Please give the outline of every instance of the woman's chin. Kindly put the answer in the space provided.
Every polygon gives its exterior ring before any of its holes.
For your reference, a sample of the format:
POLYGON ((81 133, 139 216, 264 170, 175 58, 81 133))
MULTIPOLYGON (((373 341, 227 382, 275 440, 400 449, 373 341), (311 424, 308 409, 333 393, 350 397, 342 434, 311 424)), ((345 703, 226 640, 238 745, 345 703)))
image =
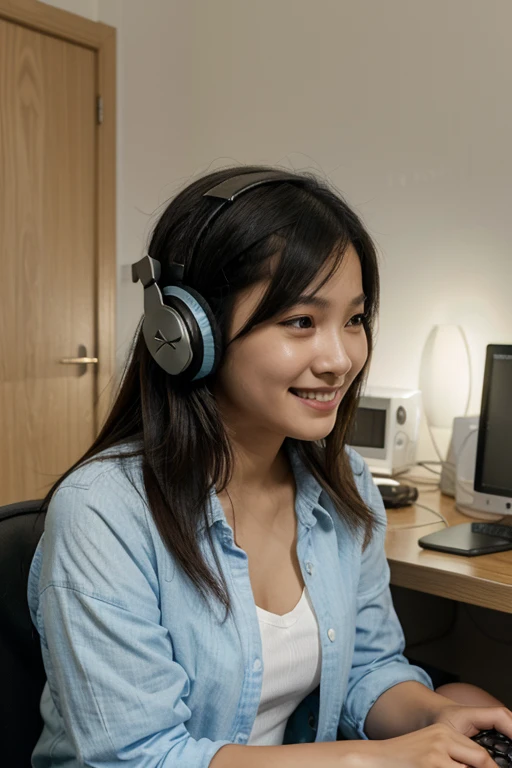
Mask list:
POLYGON ((318 425, 314 428, 310 427, 309 429, 305 428, 299 429, 297 424, 294 425, 287 434, 287 437, 296 440, 315 442, 324 439, 332 432, 335 424, 335 419, 330 427, 324 425, 322 429, 319 429, 318 425))

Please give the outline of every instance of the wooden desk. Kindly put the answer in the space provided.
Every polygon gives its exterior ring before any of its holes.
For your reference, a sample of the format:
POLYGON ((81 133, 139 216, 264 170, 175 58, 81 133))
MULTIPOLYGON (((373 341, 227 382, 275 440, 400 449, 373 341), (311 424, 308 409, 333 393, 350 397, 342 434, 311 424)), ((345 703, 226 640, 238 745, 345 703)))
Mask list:
MULTIPOLYGON (((431 512, 422 507, 413 506, 394 510, 388 510, 388 528, 386 542, 386 551, 391 573, 391 584, 443 597, 512 614, 512 550, 504 552, 472 557, 459 556, 423 549, 417 544, 419 537, 445 528, 444 523, 431 512)), ((451 525, 467 522, 474 522, 474 518, 468 517, 455 509, 455 500, 435 490, 420 491, 418 502, 441 513, 451 525)))

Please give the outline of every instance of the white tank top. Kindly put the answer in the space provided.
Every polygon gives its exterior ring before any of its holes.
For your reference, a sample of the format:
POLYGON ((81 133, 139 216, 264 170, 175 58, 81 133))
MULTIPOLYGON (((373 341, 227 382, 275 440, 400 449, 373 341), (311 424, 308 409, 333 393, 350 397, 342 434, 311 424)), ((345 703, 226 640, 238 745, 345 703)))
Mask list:
POLYGON ((306 587, 304 588, 301 598, 293 610, 285 615, 276 615, 257 607, 257 613, 261 632, 263 663, 263 677, 260 703, 256 719, 248 741, 248 745, 282 745, 287 720, 302 700, 319 685, 321 669, 321 649, 318 625, 306 587))

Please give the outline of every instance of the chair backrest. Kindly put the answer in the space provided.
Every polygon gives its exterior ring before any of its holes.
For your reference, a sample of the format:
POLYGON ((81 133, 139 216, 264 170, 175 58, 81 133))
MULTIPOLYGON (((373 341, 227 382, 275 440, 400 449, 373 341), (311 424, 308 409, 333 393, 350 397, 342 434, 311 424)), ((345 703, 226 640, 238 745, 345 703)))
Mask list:
POLYGON ((0 763, 18 768, 29 768, 31 754, 42 729, 42 721, 39 711, 39 702, 46 678, 41 656, 39 637, 31 621, 27 600, 27 581, 30 564, 36 547, 44 527, 45 514, 39 512, 41 501, 27 501, 0 507, 0 763))

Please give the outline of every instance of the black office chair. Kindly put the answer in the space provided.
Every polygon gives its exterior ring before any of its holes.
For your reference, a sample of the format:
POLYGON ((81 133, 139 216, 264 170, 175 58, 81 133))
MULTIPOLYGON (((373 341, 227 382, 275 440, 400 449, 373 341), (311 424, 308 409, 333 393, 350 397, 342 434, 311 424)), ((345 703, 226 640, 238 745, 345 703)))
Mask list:
POLYGON ((27 582, 30 563, 44 527, 44 514, 39 513, 41 501, 27 501, 0 507, 0 764, 17 768, 30 768, 30 757, 42 729, 42 721, 39 711, 39 702, 46 678, 42 661, 38 634, 32 624, 27 603, 27 582))

